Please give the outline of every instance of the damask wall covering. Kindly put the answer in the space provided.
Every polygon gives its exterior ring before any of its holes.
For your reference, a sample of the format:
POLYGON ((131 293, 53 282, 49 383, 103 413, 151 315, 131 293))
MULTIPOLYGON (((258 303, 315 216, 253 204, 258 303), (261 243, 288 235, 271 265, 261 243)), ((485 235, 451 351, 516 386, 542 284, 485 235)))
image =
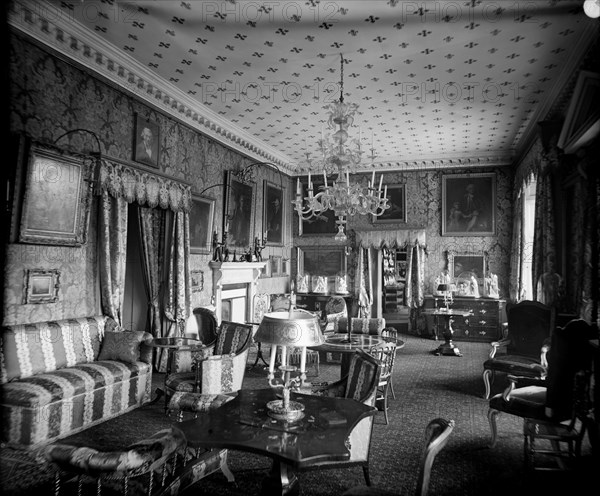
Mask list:
MULTIPOLYGON (((191 184, 192 193, 200 193, 207 187, 223 183, 225 170, 239 170, 250 163, 249 159, 160 113, 80 69, 64 62, 23 37, 11 34, 9 67, 10 81, 10 127, 12 132, 40 141, 51 142, 68 131, 79 128, 90 130, 99 137, 102 154, 128 161, 132 160, 132 152, 135 114, 158 123, 160 128, 161 150, 159 172, 191 184)), ((90 217, 88 243, 80 248, 58 247, 12 243, 8 245, 5 272, 4 325, 93 315, 100 312, 97 273, 96 219, 97 209, 94 200, 90 217), (25 271, 32 268, 61 270, 59 302, 51 304, 23 305, 22 292, 25 271)), ((274 170, 261 166, 256 168, 256 199, 252 232, 262 232, 262 191, 263 179, 279 184, 281 180, 288 197, 291 190, 291 181, 274 170)), ((208 265, 212 255, 191 255, 191 270, 204 270, 204 290, 193 293, 192 306, 209 305, 212 288, 212 274, 208 265)), ((77 151, 98 151, 95 141, 85 134, 74 133, 60 140, 59 146, 72 148, 77 151)), ((262 256, 277 255, 289 257, 291 240, 291 208, 286 211, 286 247, 267 246, 262 256)), ((215 198, 215 225, 222 233, 223 187, 218 185, 203 194, 215 198)), ((282 285, 275 280, 265 286, 278 288, 282 285)))
MULTIPOLYGON (((499 277, 501 297, 508 297, 509 256, 512 231, 512 199, 513 173, 510 167, 478 169, 457 169, 450 172, 425 171, 384 174, 384 184, 398 184, 404 182, 406 186, 407 206, 407 223, 380 225, 373 225, 370 217, 357 215, 348 219, 348 239, 352 245, 352 231, 391 229, 425 230, 428 256, 425 268, 426 292, 432 293, 431 280, 446 266, 446 252, 452 250, 458 253, 481 253, 487 250, 489 257, 489 269, 499 277), (496 236, 441 236, 442 175, 450 173, 463 174, 481 172, 496 172, 496 236)), ((298 246, 327 246, 336 244, 332 236, 301 236, 296 239, 298 246)), ((350 254, 348 269, 352 278, 354 269, 354 255, 350 254)), ((294 237, 298 236, 298 217, 294 217, 294 237)), ((365 174, 364 183, 369 178, 365 174)))

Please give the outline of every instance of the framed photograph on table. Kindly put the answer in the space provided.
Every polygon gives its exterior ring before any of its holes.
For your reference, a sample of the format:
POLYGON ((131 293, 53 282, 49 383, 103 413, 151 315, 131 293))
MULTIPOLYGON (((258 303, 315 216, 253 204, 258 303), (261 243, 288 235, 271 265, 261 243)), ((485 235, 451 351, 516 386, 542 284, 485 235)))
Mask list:
POLYGON ((53 269, 49 270, 33 269, 26 270, 25 291, 25 304, 35 304, 54 303, 58 301, 60 271, 53 269))
POLYGON ((442 176, 442 236, 490 236, 496 234, 496 173, 476 173, 474 174, 448 174, 442 176))
MULTIPOLYGON (((302 235, 314 236, 329 235, 337 233, 336 219, 337 219, 332 210, 327 210, 307 220, 299 219, 299 234, 302 235)), ((313 195, 321 191, 324 184, 323 181, 313 180, 313 195)), ((302 198, 308 197, 308 189, 306 184, 301 183, 302 194, 302 198)))
POLYGON ((263 187, 263 228, 266 233, 266 241, 268 245, 277 245, 282 246, 284 243, 284 222, 285 218, 284 209, 284 190, 279 186, 265 179, 263 187))
POLYGON ((405 185, 401 184, 397 184, 395 185, 387 185, 387 195, 389 208, 384 211, 380 216, 373 216, 373 224, 404 223, 407 221, 406 212, 407 211, 406 204, 406 200, 405 185))
POLYGON ((215 200, 210 198, 203 197, 198 195, 192 194, 192 203, 189 217, 190 241, 190 252, 193 254, 206 254, 211 253, 212 233, 214 217, 214 212, 215 200))
POLYGON ((90 161, 89 157, 69 153, 46 145, 36 144, 31 147, 25 182, 25 189, 19 235, 19 241, 25 243, 53 245, 79 246, 87 243, 87 235, 91 194, 91 187, 88 181, 90 161))
POLYGON ((142 163, 155 168, 159 168, 160 140, 160 133, 158 124, 145 118, 136 113, 135 118, 134 143, 133 149, 134 153, 134 161, 142 163))
POLYGON ((226 187, 225 210, 223 232, 228 232, 228 243, 230 251, 235 250, 240 254, 253 243, 251 228, 253 224, 253 210, 254 191, 255 187, 254 183, 247 184, 239 180, 232 171, 226 172, 226 187))

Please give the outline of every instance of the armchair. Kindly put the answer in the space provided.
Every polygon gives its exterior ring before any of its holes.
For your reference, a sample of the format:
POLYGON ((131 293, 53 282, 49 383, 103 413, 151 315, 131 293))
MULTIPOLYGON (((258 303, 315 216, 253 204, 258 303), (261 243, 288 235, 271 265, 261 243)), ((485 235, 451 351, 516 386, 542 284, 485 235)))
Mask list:
POLYGON ((177 391, 181 392, 211 394, 217 394, 234 392, 241 389, 246 369, 246 363, 252 338, 253 325, 222 321, 219 329, 212 356, 197 356, 194 362, 194 371, 170 374, 165 383, 169 399, 177 391))
POLYGON ((171 362, 170 370, 177 372, 188 372, 192 371, 194 363, 198 362, 212 354, 214 349, 218 328, 218 324, 216 316, 212 310, 202 307, 197 307, 192 312, 191 318, 195 319, 198 332, 198 339, 202 344, 202 346, 191 347, 184 349, 174 350, 170 355, 171 362))
POLYGON ((325 308, 325 312, 326 324, 324 332, 328 332, 333 331, 335 326, 335 322, 340 318, 349 316, 348 314, 346 302, 343 297, 339 296, 331 296, 326 303, 325 308))
POLYGON ((523 301, 516 304, 512 303, 507 303, 507 313, 508 327, 507 336, 500 341, 492 342, 489 357, 483 364, 483 378, 485 389, 485 399, 489 398, 491 389, 490 384, 496 372, 526 377, 544 378, 548 367, 546 356, 549 348, 551 331, 554 327, 555 317, 555 309, 534 301, 523 301))
POLYGON ((557 327, 552 335, 548 361, 547 378, 509 376, 510 384, 505 391, 492 397, 489 402, 488 418, 491 430, 490 448, 495 447, 497 440, 496 418, 502 412, 524 418, 524 443, 526 468, 534 468, 534 459, 536 452, 557 457, 560 463, 565 454, 571 461, 580 454, 580 445, 589 418, 590 406, 589 393, 592 362, 592 351, 588 341, 593 338, 592 327, 582 319, 571 320, 564 328, 557 327), (539 439, 549 440, 552 446, 552 450, 537 450, 535 441, 539 439), (562 450, 560 442, 567 443, 568 451, 562 450))
MULTIPOLYGON (((351 398, 374 407, 377 395, 377 389, 381 373, 381 364, 376 358, 359 349, 352 357, 350 364, 348 375, 339 381, 312 390, 312 394, 316 394, 337 397, 351 398)), ((358 465, 362 466, 366 484, 370 487, 369 464, 370 444, 374 417, 370 416, 361 420, 353 429, 347 441, 350 452, 350 459, 346 461, 330 462, 324 462, 315 464, 305 470, 329 468, 338 468, 358 465)))

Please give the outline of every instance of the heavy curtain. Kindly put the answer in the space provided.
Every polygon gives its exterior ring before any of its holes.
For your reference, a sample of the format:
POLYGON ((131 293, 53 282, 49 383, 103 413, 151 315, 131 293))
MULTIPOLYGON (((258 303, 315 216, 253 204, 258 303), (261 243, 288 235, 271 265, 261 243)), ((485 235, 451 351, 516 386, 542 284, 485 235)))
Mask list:
POLYGON ((98 227, 98 247, 101 306, 103 314, 112 317, 118 324, 122 326, 122 312, 125 282, 127 242, 127 228, 128 208, 127 203, 123 198, 111 196, 107 191, 102 191, 99 200, 98 227))
POLYGON ((513 301, 519 301, 521 292, 521 263, 524 250, 523 243, 522 218, 523 212, 523 200, 524 186, 522 183, 518 190, 514 195, 513 206, 513 225, 511 245, 509 281, 509 298, 513 301))
POLYGON ((359 247, 358 250, 358 259, 357 270, 358 280, 356 297, 358 302, 358 317, 367 318, 371 316, 371 310, 373 302, 371 275, 371 266, 369 254, 370 250, 371 249, 359 247))
POLYGON ((425 288, 425 279, 424 275, 425 265, 425 261, 427 254, 426 247, 415 240, 415 243, 407 247, 407 263, 406 286, 406 302, 408 307, 414 309, 422 306, 424 300, 425 288))
MULTIPOLYGON (((184 331, 186 321, 190 311, 191 291, 189 276, 189 211, 191 203, 191 187, 178 181, 140 170, 116 161, 106 159, 101 161, 98 173, 97 193, 100 197, 99 228, 100 283, 103 312, 121 323, 126 257, 127 233, 127 203, 136 203, 139 207, 140 232, 144 278, 148 300, 150 332, 157 337, 181 335, 184 331)), ((159 371, 165 371, 166 355, 158 353, 155 365, 159 371)))

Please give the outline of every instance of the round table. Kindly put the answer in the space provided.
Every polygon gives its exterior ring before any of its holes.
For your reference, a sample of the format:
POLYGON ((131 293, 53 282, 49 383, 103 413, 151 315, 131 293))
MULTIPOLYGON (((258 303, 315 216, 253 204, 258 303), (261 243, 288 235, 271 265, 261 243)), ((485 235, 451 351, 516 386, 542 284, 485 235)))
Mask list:
MULTIPOLYGON (((346 376, 349 370, 350 361, 353 354, 358 350, 362 350, 367 351, 372 348, 377 346, 381 346, 388 342, 386 339, 379 335, 357 334, 351 334, 349 339, 347 333, 338 333, 326 337, 325 343, 319 346, 309 347, 311 349, 326 352, 341 353, 342 357, 341 364, 340 377, 342 378, 346 376)), ((400 347, 404 346, 403 341, 402 344, 400 347)))
POLYGON ((168 407, 168 398, 166 394, 166 383, 171 371, 174 358, 173 351, 189 350, 193 348, 201 348, 206 346, 200 341, 194 338, 180 337, 159 337, 152 339, 151 346, 158 349, 166 349, 168 354, 165 374, 164 379, 164 389, 158 388, 155 392, 157 396, 152 401, 154 404, 161 396, 165 395, 165 409, 168 407))

